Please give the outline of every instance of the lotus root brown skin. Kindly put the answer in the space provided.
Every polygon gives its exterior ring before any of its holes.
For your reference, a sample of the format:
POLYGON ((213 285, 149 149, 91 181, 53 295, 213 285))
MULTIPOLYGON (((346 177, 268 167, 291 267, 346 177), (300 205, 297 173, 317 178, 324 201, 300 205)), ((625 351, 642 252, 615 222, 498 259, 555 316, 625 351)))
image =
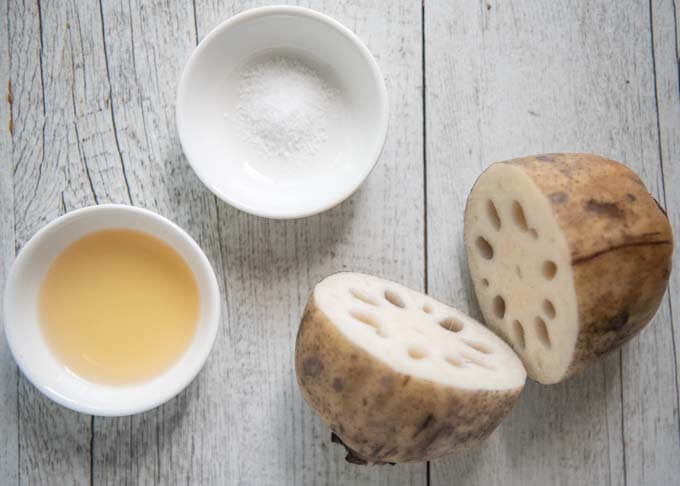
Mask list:
POLYGON ((504 391, 463 391, 399 373, 349 341, 316 306, 313 293, 306 307, 297 336, 295 359, 297 380, 304 399, 348 449, 348 462, 375 464, 425 461, 451 453, 460 449, 476 446, 490 434, 509 411, 521 392, 521 388, 504 391))
POLYGON ((555 216, 566 238, 569 247, 578 307, 579 329, 574 355, 563 379, 572 375, 629 340, 648 324, 656 312, 667 287, 672 263, 673 241, 672 230, 667 216, 634 172, 620 163, 600 156, 588 154, 546 154, 515 159, 501 163, 514 165, 522 169, 548 198, 555 216))

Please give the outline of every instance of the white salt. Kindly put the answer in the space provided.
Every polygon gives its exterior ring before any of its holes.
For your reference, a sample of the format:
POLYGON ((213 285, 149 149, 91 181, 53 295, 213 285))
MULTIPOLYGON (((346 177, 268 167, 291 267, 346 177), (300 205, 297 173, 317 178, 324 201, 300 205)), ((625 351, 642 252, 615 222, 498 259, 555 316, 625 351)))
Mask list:
POLYGON ((245 141, 265 158, 281 160, 285 162, 299 162, 315 155, 328 138, 331 125, 329 119, 333 117, 338 95, 315 70, 297 59, 286 57, 273 57, 244 67, 238 75, 235 120, 245 141))

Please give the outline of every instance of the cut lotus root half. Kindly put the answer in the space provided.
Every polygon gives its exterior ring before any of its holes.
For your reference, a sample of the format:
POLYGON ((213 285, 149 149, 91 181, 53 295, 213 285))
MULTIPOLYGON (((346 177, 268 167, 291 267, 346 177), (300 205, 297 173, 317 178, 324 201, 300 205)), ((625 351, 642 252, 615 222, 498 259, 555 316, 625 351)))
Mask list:
POLYGON ((359 273, 337 273, 317 284, 307 304, 298 332, 296 348, 296 373, 302 395, 349 451, 348 460, 361 463, 377 463, 423 461, 476 445, 489 435, 511 408, 523 387, 526 377, 524 366, 509 346, 484 326, 466 315, 423 294, 387 280, 359 273))
POLYGON ((477 180, 468 198, 465 214, 465 244, 471 276, 482 312, 489 327, 511 344, 524 363, 529 376, 540 383, 557 383, 619 346, 643 328, 655 314, 667 285, 671 267, 672 235, 668 219, 635 173, 621 164, 598 156, 582 154, 551 154, 524 158, 493 164, 477 180))

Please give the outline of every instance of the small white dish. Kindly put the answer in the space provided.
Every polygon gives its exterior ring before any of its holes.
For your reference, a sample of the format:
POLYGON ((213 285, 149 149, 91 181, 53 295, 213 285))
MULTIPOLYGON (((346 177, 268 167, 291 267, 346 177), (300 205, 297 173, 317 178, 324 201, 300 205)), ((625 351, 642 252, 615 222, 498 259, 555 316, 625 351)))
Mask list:
POLYGON ((190 383, 203 366, 215 340, 220 314, 220 296, 215 274, 206 256, 194 240, 182 229, 164 217, 144 209, 121 205, 100 205, 75 210, 54 220, 37 232, 19 253, 11 268, 6 285, 4 300, 5 333, 13 356, 25 376, 44 394, 61 405, 80 412, 104 416, 119 416, 137 413, 153 408, 172 398, 190 383), (73 373, 52 354, 41 332, 37 309, 39 288, 53 259, 71 243, 92 232, 115 228, 138 230, 159 238, 178 252, 184 259, 193 273, 199 290, 200 310, 195 334, 187 349, 172 366, 160 375, 139 384, 114 386, 90 382, 73 373))
POLYGON ((177 125, 181 144, 189 162, 201 181, 222 200, 248 213, 271 218, 283 219, 303 217, 318 213, 337 205, 353 193, 366 178, 379 158, 386 136, 388 121, 388 99, 384 80, 376 61, 358 37, 334 19, 307 8, 288 6, 274 6, 248 10, 223 22, 203 39, 190 57, 180 80, 176 109, 177 125), (285 68, 299 69, 298 76, 321 80, 325 93, 331 93, 320 124, 316 124, 298 140, 286 139, 286 129, 280 133, 283 140, 292 140, 293 151, 277 151, 275 145, 279 133, 266 132, 263 136, 248 123, 268 121, 259 118, 269 115, 268 110, 248 110, 270 102, 273 110, 296 110, 298 106, 288 107, 287 96, 279 93, 274 82, 249 89, 252 72, 278 68, 277 63, 285 68), (263 93, 265 98, 272 92, 275 99, 245 103, 244 97, 263 93))

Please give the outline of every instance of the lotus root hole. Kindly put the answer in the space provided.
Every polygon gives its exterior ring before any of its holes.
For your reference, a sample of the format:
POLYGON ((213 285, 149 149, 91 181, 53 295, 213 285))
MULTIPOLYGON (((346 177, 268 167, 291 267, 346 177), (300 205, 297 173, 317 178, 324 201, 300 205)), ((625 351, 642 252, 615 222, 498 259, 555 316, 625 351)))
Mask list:
POLYGON ((484 259, 490 260, 493 256, 494 252, 492 247, 488 241, 483 237, 479 236, 476 241, 476 245, 479 252, 484 259))
POLYGON ((542 267, 542 271, 544 278, 548 280, 552 280, 556 276, 557 270, 557 265, 552 261, 548 260, 543 263, 542 267))
POLYGON ((483 354, 489 354, 491 353, 491 349, 485 345, 481 343, 475 342, 470 342, 466 341, 465 344, 466 344, 473 349, 483 354))
POLYGON ((493 229, 499 230, 501 226, 501 221, 496 207, 492 200, 487 200, 487 215, 491 224, 495 228, 493 229))
POLYGON ((418 360, 423 359, 426 355, 426 354, 421 348, 415 347, 409 347, 408 350, 408 355, 413 359, 418 360))
POLYGON ((525 336, 524 329, 520 321, 516 320, 513 323, 513 327, 516 339, 516 340, 521 348, 524 349, 526 344, 525 341, 525 336))
POLYGON ((352 311, 350 314, 353 318, 362 323, 378 330, 380 326, 374 318, 362 312, 352 311))
POLYGON ((533 239, 538 240, 538 234, 536 229, 535 228, 531 228, 529 231, 529 233, 533 239))
POLYGON ((427 314, 431 314, 433 310, 431 306, 432 305, 425 303, 422 308, 423 312, 427 314))
POLYGON ((439 322, 439 325, 443 328, 449 331, 456 332, 460 332, 463 328, 463 324, 457 320, 451 317, 449 317, 439 322))
POLYGON ((384 295, 385 299, 393 305, 400 308, 405 308, 405 304, 404 301, 400 295, 389 289, 384 292, 384 295))
POLYGON ((483 278, 481 281, 481 283, 484 287, 488 288, 490 284, 489 280, 487 278, 483 278))
POLYGON ((541 317, 536 317, 535 323, 536 329, 536 333, 540 342, 546 347, 550 347, 551 345, 550 337, 548 331, 545 321, 541 317))
POLYGON ((505 315, 506 307, 505 301, 502 296, 498 295, 493 298, 493 312, 499 319, 503 319, 505 315))
POLYGON ((377 303, 372 297, 368 295, 364 292, 360 290, 354 289, 350 289, 350 292, 353 297, 367 304, 375 306, 377 305, 377 303))
POLYGON ((554 305, 551 300, 547 299, 546 298, 543 302, 543 309, 546 315, 551 319, 555 318, 556 314, 556 311, 554 305))
POLYGON ((528 231, 528 226, 524 211, 521 205, 518 201, 513 201, 512 206, 512 214, 513 220, 516 225, 520 230, 524 232, 528 231))

